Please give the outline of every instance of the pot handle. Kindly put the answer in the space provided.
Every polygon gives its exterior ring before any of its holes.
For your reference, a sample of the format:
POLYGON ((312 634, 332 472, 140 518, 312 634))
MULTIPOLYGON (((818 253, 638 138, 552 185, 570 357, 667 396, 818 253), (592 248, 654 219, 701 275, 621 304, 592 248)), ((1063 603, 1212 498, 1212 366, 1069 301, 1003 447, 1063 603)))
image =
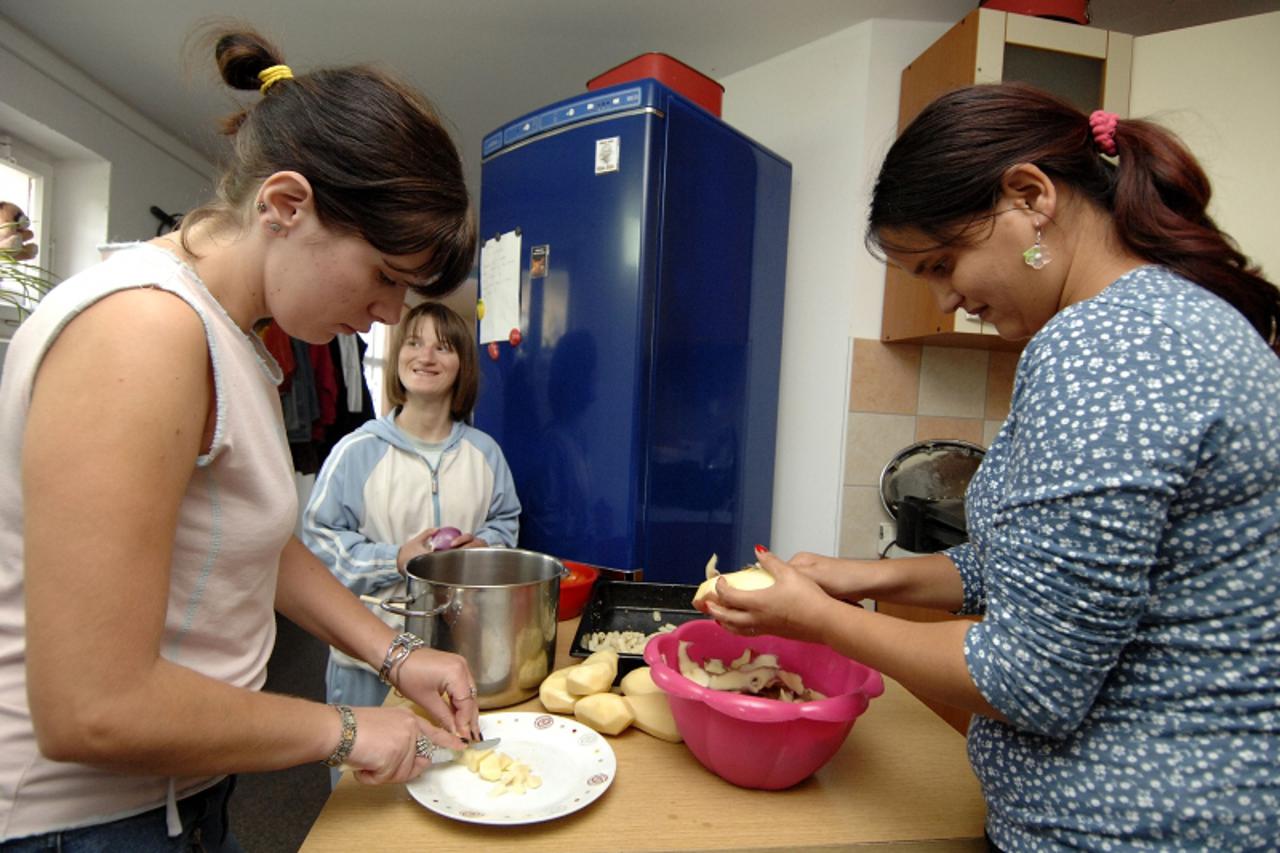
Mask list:
POLYGON ((448 598, 445 603, 428 610, 413 610, 392 606, 402 604, 407 604, 413 601, 413 596, 393 596, 378 602, 381 609, 397 615, 409 617, 432 617, 442 613, 453 605, 454 592, 451 588, 448 598))

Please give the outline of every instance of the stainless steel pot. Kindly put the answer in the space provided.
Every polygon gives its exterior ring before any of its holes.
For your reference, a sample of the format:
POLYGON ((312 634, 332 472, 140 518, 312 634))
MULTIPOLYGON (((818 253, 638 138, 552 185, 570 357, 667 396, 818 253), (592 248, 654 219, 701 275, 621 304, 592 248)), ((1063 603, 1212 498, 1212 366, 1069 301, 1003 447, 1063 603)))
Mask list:
POLYGON ((405 629, 423 638, 432 648, 461 654, 467 661, 476 681, 478 706, 483 709, 513 705, 535 694, 554 662, 560 578, 569 573, 556 558, 527 550, 499 548, 465 548, 417 556, 407 563, 408 586, 406 596, 389 599, 381 605, 387 611, 405 617, 405 629))

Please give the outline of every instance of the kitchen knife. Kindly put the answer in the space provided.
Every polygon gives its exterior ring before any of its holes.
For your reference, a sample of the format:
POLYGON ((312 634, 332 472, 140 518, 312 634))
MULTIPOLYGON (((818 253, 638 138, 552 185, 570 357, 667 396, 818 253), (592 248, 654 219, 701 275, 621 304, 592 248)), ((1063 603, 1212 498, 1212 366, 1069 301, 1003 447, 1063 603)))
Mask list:
MULTIPOLYGON (((467 750, 483 751, 495 748, 500 744, 502 738, 496 737, 472 743, 465 750, 450 750, 436 745, 430 755, 432 765, 446 764, 458 761, 467 750)), ((338 767, 339 772, 345 772, 355 769, 351 765, 343 764, 338 767)))
POLYGON ((496 748, 501 743, 501 738, 495 737, 470 744, 466 750, 451 750, 437 746, 431 754, 432 765, 444 764, 460 760, 466 751, 482 751, 496 748))

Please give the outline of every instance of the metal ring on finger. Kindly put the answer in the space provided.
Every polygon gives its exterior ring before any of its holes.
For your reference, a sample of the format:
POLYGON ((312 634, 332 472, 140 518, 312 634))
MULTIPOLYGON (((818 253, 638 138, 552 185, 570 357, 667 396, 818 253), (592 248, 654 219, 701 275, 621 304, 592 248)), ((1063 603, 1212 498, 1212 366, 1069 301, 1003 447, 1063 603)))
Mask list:
POLYGON ((455 705, 468 699, 475 699, 477 695, 477 689, 475 685, 470 685, 461 697, 457 697, 450 685, 445 685, 445 692, 451 702, 455 705))
POLYGON ((432 742, 424 735, 419 734, 416 739, 415 750, 417 756, 428 758, 432 758, 436 748, 434 743, 432 742))

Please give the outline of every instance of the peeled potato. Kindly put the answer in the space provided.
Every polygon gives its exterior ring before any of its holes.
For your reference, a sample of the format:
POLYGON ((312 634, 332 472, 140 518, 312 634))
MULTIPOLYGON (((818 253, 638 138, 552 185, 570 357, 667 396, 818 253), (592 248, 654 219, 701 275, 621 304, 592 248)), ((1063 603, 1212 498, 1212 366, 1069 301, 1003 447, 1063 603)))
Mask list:
POLYGON ((584 663, 570 669, 567 674, 566 687, 570 694, 581 697, 609 691, 616 671, 603 664, 590 664, 584 663))
POLYGON ((601 649, 591 653, 588 657, 583 660, 583 664, 599 663, 605 665, 609 665, 614 667, 616 677, 616 670, 619 660, 619 651, 611 649, 601 649))
MULTIPOLYGON (((502 763, 503 754, 493 752, 480 760, 477 770, 479 776, 487 781, 496 781, 501 777, 503 768, 502 763)), ((511 759, 507 758, 508 764, 511 759)))
POLYGON ((574 706, 574 717, 602 734, 617 735, 633 723, 636 717, 627 702, 622 696, 611 693, 598 693, 580 698, 574 706))
POLYGON ((668 699, 664 692, 646 693, 626 696, 625 700, 634 715, 634 725, 642 731, 650 735, 670 742, 679 743, 682 739, 671 712, 668 699))
POLYGON ((586 696, 591 694, 609 691, 617 674, 619 657, 617 652, 612 650, 601 650, 591 654, 579 665, 566 669, 568 675, 566 685, 568 692, 576 696, 586 696))
MULTIPOLYGON (((741 570, 724 574, 717 577, 723 577, 728 584, 736 589, 749 590, 757 590, 767 588, 774 584, 774 578, 769 572, 758 566, 753 566, 741 570)), ((716 577, 712 577, 700 584, 693 599, 694 605, 715 591, 716 577)))
POLYGON ((480 750, 468 749, 462 753, 461 760, 463 765, 473 772, 478 773, 480 764, 493 753, 493 749, 480 750))
POLYGON ((620 686, 623 694, 629 697, 644 694, 660 693, 664 692, 653 681, 650 669, 648 666, 634 669, 621 679, 620 686))
POLYGON ((542 681, 539 690, 539 699, 547 711, 553 713, 572 713, 578 698, 569 693, 566 682, 570 670, 577 668, 575 666, 553 672, 542 681))

